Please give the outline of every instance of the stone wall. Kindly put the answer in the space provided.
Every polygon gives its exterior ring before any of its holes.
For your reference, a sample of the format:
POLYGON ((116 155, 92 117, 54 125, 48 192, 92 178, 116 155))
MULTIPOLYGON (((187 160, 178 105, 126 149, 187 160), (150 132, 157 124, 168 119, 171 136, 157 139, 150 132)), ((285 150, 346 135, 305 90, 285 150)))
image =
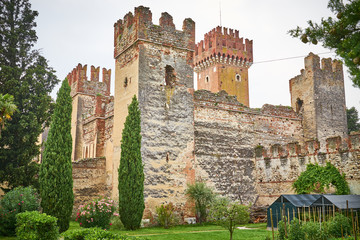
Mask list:
POLYGON ((78 209, 79 205, 81 205, 96 198, 102 197, 106 197, 110 196, 109 186, 106 183, 106 162, 105 158, 88 158, 73 162, 73 180, 74 204, 74 213, 78 209))
POLYGON ((251 109, 241 104, 237 101, 235 96, 229 96, 224 90, 216 94, 203 90, 195 91, 194 98, 194 103, 195 109, 194 113, 196 178, 207 181, 209 185, 213 186, 218 193, 225 195, 234 199, 241 200, 245 203, 254 202, 257 196, 254 154, 254 146, 262 144, 268 146, 275 143, 282 144, 292 141, 299 141, 302 135, 301 119, 290 107, 266 105, 261 109, 251 109))
POLYGON ((321 147, 319 142, 315 140, 308 141, 303 145, 296 143, 291 143, 283 145, 273 145, 270 147, 264 147, 258 146, 255 150, 255 167, 254 176, 256 176, 256 190, 260 196, 259 201, 262 205, 270 204, 278 197, 282 194, 293 194, 292 183, 295 181, 302 171, 306 170, 306 165, 310 163, 316 163, 323 165, 328 161, 337 167, 341 173, 345 173, 350 187, 351 194, 360 194, 360 134, 355 134, 345 139, 345 145, 340 137, 328 138, 324 147, 325 151, 320 151, 321 147))

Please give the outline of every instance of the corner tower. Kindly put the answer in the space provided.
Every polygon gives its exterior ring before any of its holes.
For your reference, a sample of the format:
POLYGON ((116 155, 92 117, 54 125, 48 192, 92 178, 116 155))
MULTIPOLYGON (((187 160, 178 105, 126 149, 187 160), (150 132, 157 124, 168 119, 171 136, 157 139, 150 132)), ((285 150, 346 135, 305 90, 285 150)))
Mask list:
POLYGON ((192 167, 194 159, 193 94, 193 71, 192 67, 195 37, 195 24, 189 17, 183 21, 182 30, 176 30, 172 17, 167 13, 162 13, 158 26, 152 23, 152 14, 148 7, 138 6, 135 10, 134 14, 130 12, 122 19, 116 22, 114 26, 115 87, 114 135, 113 178, 113 194, 117 194, 118 170, 120 155, 120 143, 125 120, 127 115, 127 108, 133 96, 137 95, 141 112, 141 126, 142 144, 141 151, 145 176, 145 187, 144 191, 146 208, 155 210, 155 207, 166 201, 170 201, 182 209, 186 203, 183 197, 186 183, 194 181, 194 171, 192 167))
POLYGON ((305 140, 318 139, 322 148, 326 148, 326 139, 330 137, 340 136, 343 140, 347 138, 347 123, 345 97, 344 85, 343 68, 341 62, 336 60, 332 61, 329 57, 321 60, 321 67, 320 65, 320 57, 311 53, 305 58, 305 69, 301 70, 301 74, 293 78, 289 81, 291 98, 291 105, 294 110, 303 115, 303 128, 305 140))
POLYGON ((194 70, 197 74, 197 86, 199 90, 202 89, 208 90, 215 93, 224 90, 230 95, 235 95, 240 103, 249 106, 248 73, 248 68, 252 65, 253 59, 253 41, 245 38, 245 44, 242 38, 239 37, 239 31, 237 30, 222 28, 218 26, 204 36, 204 40, 200 41, 195 47, 194 60, 194 70))

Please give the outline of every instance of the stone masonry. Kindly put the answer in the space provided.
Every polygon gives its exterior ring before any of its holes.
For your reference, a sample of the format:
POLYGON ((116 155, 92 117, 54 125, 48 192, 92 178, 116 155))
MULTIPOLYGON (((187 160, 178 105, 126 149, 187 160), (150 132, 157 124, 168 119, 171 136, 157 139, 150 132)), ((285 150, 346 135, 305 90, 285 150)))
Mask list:
POLYGON ((103 81, 99 82, 99 68, 91 67, 89 82, 86 76, 87 67, 79 64, 68 76, 73 102, 72 122, 74 191, 77 205, 101 195, 111 196, 116 201, 118 197, 118 170, 121 147, 120 143, 122 131, 127 114, 127 107, 135 94, 138 98, 141 114, 142 154, 145 176, 145 218, 152 218, 157 205, 172 202, 183 218, 193 216, 193 204, 184 194, 187 184, 203 180, 218 193, 231 199, 262 206, 269 204, 279 195, 293 192, 291 185, 309 162, 323 164, 328 160, 346 174, 352 194, 360 194, 360 160, 359 135, 347 135, 345 96, 342 67, 340 62, 323 59, 320 67, 320 58, 311 53, 305 59, 305 68, 300 75, 290 80, 291 107, 265 104, 261 109, 249 108, 248 70, 253 60, 252 51, 254 42, 239 37, 239 31, 218 27, 205 35, 205 40, 195 45, 195 24, 189 17, 183 21, 182 30, 177 30, 170 15, 163 12, 157 26, 152 21, 152 14, 148 7, 136 7, 134 13, 130 12, 114 24, 115 92, 115 96, 110 96, 110 70, 103 69, 103 81), (198 73, 198 91, 194 91, 193 81, 194 71, 198 73))

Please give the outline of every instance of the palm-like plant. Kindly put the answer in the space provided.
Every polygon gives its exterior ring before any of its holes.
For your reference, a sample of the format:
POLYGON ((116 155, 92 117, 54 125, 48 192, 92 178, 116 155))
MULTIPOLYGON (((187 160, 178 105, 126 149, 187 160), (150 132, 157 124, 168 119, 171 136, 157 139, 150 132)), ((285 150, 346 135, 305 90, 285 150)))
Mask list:
POLYGON ((0 138, 1 136, 1 130, 4 128, 6 119, 7 120, 12 118, 10 117, 13 115, 17 108, 15 104, 14 103, 14 98, 13 96, 9 94, 5 94, 5 95, 0 94, 0 125, 1 123, 0 130, 0 138))

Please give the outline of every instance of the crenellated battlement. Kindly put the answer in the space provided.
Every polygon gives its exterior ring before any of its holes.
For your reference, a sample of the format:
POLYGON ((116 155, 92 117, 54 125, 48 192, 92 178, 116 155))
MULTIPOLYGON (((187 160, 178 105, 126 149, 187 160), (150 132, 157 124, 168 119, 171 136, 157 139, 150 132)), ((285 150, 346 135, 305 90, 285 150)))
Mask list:
POLYGON ((78 66, 73 69, 67 76, 68 82, 71 87, 71 95, 73 96, 78 93, 91 94, 101 94, 105 96, 110 96, 111 69, 108 70, 105 68, 102 69, 102 82, 99 82, 100 67, 95 68, 94 66, 91 66, 90 73, 90 81, 88 81, 87 74, 87 65, 82 66, 79 62, 78 66))
POLYGON ((302 145, 297 142, 289 143, 285 145, 276 144, 266 147, 260 145, 255 148, 255 156, 257 160, 265 159, 266 160, 281 158, 295 157, 314 156, 326 154, 343 154, 347 152, 360 152, 360 133, 350 135, 348 139, 343 139, 339 136, 328 138, 326 140, 326 152, 320 152, 320 142, 317 140, 308 140, 302 145))
POLYGON ((335 81, 343 81, 343 67, 341 62, 337 60, 333 60, 330 58, 323 58, 320 63, 320 57, 310 52, 308 56, 304 60, 305 65, 305 69, 300 70, 301 74, 295 77, 290 80, 290 92, 291 88, 294 84, 300 83, 304 80, 311 75, 316 75, 316 80, 320 80, 325 79, 328 81, 329 79, 335 81))
POLYGON ((253 41, 248 39, 244 39, 239 37, 239 31, 218 26, 209 32, 204 35, 204 39, 197 43, 195 47, 194 57, 195 71, 199 71, 202 69, 215 63, 233 64, 239 66, 250 67, 253 61, 253 41))
POLYGON ((114 57, 116 58, 123 52, 133 44, 138 41, 142 41, 155 43, 163 45, 192 50, 194 49, 195 41, 195 23, 191 18, 186 18, 183 22, 182 31, 176 29, 171 15, 166 12, 162 13, 158 25, 153 24, 152 19, 152 13, 148 7, 140 6, 135 8, 134 15, 130 12, 125 15, 123 19, 118 20, 114 25, 114 57))

